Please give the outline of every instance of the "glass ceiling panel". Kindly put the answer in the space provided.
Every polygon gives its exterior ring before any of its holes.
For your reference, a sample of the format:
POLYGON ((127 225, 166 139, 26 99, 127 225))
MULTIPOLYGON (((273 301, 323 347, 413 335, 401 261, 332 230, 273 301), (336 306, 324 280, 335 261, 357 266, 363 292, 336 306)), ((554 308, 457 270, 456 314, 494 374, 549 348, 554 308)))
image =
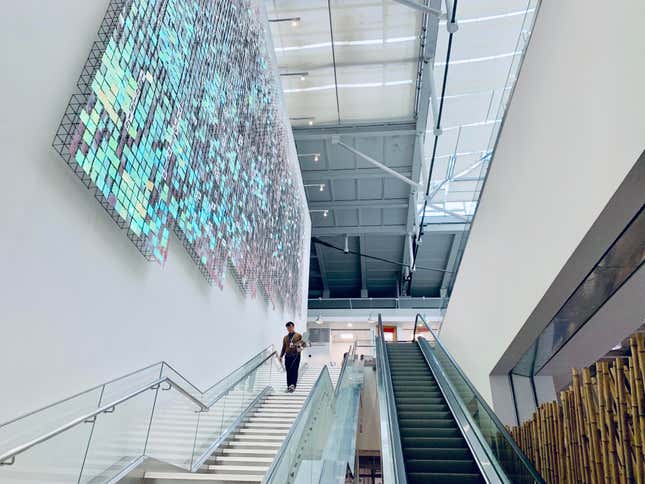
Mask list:
POLYGON ((409 119, 414 117, 417 70, 420 42, 421 13, 390 0, 331 0, 328 5, 327 0, 268 0, 267 5, 269 20, 300 18, 296 26, 290 21, 272 23, 275 50, 282 75, 286 103, 294 126, 316 125, 345 122, 409 119))
MULTIPOLYGON (((449 61, 446 67, 446 57, 449 35, 445 27, 445 21, 441 21, 434 67, 435 88, 440 97, 446 68, 448 72, 441 116, 442 134, 436 139, 432 132, 434 118, 430 115, 424 150, 426 165, 432 167, 430 191, 432 197, 426 207, 424 223, 440 223, 453 221, 460 216, 470 221, 475 210, 490 162, 491 153, 498 135, 502 120, 530 34, 538 0, 490 0, 486 2, 463 0, 458 3, 456 18, 460 29, 453 35, 449 61)), ((424 203, 419 203, 418 215, 424 214, 424 203)))

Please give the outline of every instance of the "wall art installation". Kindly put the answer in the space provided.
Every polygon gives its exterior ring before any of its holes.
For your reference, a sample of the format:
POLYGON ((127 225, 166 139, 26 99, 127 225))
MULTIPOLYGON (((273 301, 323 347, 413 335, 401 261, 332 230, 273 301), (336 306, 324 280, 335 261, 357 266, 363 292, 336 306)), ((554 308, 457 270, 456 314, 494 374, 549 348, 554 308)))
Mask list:
POLYGON ((266 20, 252 0, 112 0, 86 63, 55 138, 55 148, 146 258, 163 263, 167 256, 170 229, 174 231, 209 282, 221 284, 229 266, 244 289, 254 294, 259 284, 272 303, 281 302, 294 309, 301 305, 300 283, 306 212, 290 129, 282 108, 279 88, 266 35, 266 20))

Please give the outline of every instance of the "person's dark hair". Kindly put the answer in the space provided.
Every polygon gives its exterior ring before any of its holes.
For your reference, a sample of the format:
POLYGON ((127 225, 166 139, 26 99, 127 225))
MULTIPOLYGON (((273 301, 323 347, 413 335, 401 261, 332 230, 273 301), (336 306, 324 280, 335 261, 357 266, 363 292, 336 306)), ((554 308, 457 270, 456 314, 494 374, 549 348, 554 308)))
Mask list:
POLYGON ((291 321, 290 321, 286 323, 285 327, 291 327, 295 326, 293 322, 291 321))

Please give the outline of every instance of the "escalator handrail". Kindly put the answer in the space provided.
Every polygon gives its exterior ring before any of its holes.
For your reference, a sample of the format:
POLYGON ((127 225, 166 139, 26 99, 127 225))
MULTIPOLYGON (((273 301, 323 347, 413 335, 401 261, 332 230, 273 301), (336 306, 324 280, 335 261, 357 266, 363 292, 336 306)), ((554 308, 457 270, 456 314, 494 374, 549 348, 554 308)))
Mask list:
MULTIPOLYGON (((381 414, 381 420, 386 417, 385 428, 388 434, 387 436, 381 435, 381 438, 388 440, 392 450, 391 463, 393 467, 393 474, 392 478, 396 484, 407 484, 407 479, 398 423, 398 417, 392 382, 388 355, 383 330, 383 326, 381 314, 379 312, 378 319, 379 334, 377 340, 377 361, 383 386, 382 398, 385 399, 386 413, 385 417, 379 404, 379 411, 381 414)), ((386 462, 385 456, 386 452, 382 452, 383 461, 382 465, 384 482, 385 482, 385 474, 386 462)))
POLYGON ((500 433, 509 444, 535 481, 539 483, 544 483, 544 480, 523 452, 517 445, 515 441, 510 435, 503 424, 472 383, 467 377, 450 352, 445 347, 439 339, 437 335, 420 313, 417 313, 414 325, 416 334, 416 328, 419 320, 421 320, 432 336, 436 345, 438 345, 447 356, 452 365, 478 401, 482 408, 486 411, 500 433))
POLYGON ((510 481, 475 421, 457 392, 431 348, 427 340, 423 339, 417 343, 434 377, 456 423, 470 450, 483 477, 488 484, 510 484, 510 481))
MULTIPOLYGON (((159 389, 165 382, 170 386, 164 390, 176 389, 184 398, 189 400, 199 408, 199 412, 206 412, 242 380, 271 358, 277 355, 275 350, 257 365, 248 371, 239 379, 218 395, 218 398, 206 403, 196 397, 189 391, 168 376, 162 377, 139 387, 135 390, 119 398, 101 406, 94 411, 85 413, 52 430, 41 435, 23 444, 19 445, 0 455, 0 463, 8 463, 13 464, 16 456, 67 431, 104 413, 111 413, 120 405, 151 389, 159 389)), ((51 408, 52 404, 43 409, 51 408)), ((38 412, 32 412, 28 416, 38 412)), ((190 386, 195 387, 189 382, 190 386)))

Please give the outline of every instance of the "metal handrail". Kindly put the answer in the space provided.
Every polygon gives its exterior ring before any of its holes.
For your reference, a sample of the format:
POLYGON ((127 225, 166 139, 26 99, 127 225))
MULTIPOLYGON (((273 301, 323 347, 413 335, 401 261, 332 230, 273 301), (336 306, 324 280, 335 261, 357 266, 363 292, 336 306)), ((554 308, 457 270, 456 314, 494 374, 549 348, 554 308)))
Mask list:
POLYGON ((339 391, 344 374, 349 360, 354 356, 356 352, 357 342, 354 342, 350 347, 346 357, 344 359, 340 370, 335 389, 334 394, 336 397, 339 391))
POLYGON ((128 394, 118 399, 100 407, 96 410, 88 413, 76 418, 69 422, 26 443, 19 446, 0 456, 0 462, 4 463, 12 460, 16 456, 35 446, 48 440, 82 423, 88 422, 101 413, 112 413, 117 406, 151 389, 158 389, 162 383, 169 383, 170 387, 165 390, 175 389, 186 398, 192 401, 200 408, 199 412, 204 412, 210 409, 193 396, 186 390, 176 383, 169 377, 163 377, 128 394))
MULTIPOLYGON (((59 427, 12 449, 4 454, 0 455, 0 464, 14 464, 16 456, 39 444, 44 442, 82 423, 90 421, 102 413, 112 413, 117 406, 136 397, 147 390, 160 388, 163 383, 170 383, 169 387, 163 390, 176 389, 179 393, 199 407, 199 412, 206 412, 236 385, 268 360, 277 354, 275 350, 257 365, 246 372, 217 397, 208 403, 204 403, 168 376, 160 378, 128 394, 98 408, 98 409, 78 417, 59 427)), ((122 377, 111 381, 117 381, 126 377, 122 377)), ((61 401, 67 401, 74 397, 70 397, 61 401)), ((259 354, 272 347, 263 349, 259 354)), ((31 415, 37 412, 31 412, 25 416, 31 415)), ((43 408, 51 408, 53 404, 43 408)), ((87 392, 82 392, 77 395, 81 395, 87 392)), ((138 372, 134 372, 127 375, 128 376, 138 372)), ((10 423, 20 419, 14 419, 10 423)), ((146 369, 156 366, 152 365, 146 369)), ((179 374, 180 378, 185 378, 179 374)), ((222 378, 218 383, 224 380, 222 378)), ((191 386, 196 387, 188 382, 191 386)), ((97 389, 102 386, 93 388, 97 389)))
MULTIPOLYGON (((398 484, 407 484, 407 478, 405 468, 405 461, 403 458, 403 453, 398 422, 398 416, 395 401, 388 355, 384 337, 382 317, 379 312, 378 321, 379 335, 377 341, 377 361, 381 363, 380 369, 385 391, 383 397, 385 399, 388 433, 393 455, 394 474, 393 479, 398 484), (382 358, 378 359, 378 352, 379 348, 382 358)), ((381 466, 385 469, 385 463, 381 466)))
POLYGON ((322 383, 324 374, 331 381, 326 364, 321 371, 315 383, 304 402, 298 414, 294 420, 277 453, 271 464, 271 465, 262 481, 263 484, 269 482, 284 457, 286 449, 294 433, 298 423, 310 406, 316 391, 322 383))
MULTIPOLYGON (((222 398, 234 387, 251 373, 254 371, 278 353, 274 351, 251 369, 246 372, 241 376, 233 383, 229 385, 226 389, 221 392, 213 399, 207 404, 209 408, 213 406, 216 402, 222 398)), ((247 361, 245 364, 249 363, 247 361)))
MULTIPOLYGON (((148 370, 157 366, 161 366, 162 373, 164 365, 174 372, 202 395, 206 393, 238 370, 236 369, 227 375, 219 380, 215 384, 203 391, 194 385, 178 371, 173 368, 170 364, 163 360, 133 371, 113 379, 52 403, 28 412, 5 422, 0 422, 0 428, 4 427, 30 416, 74 399, 80 396, 97 390, 108 385, 118 382, 138 373, 148 370)), ((270 349, 274 349, 274 345, 269 345, 240 366, 241 367, 247 364, 260 354, 270 349)))
POLYGON ((489 416, 499 431, 512 448, 536 482, 541 483, 545 482, 541 476, 534 467, 523 452, 517 445, 495 413, 489 406, 486 401, 477 390, 454 359, 451 353, 446 349, 428 323, 427 323, 422 315, 418 313, 415 318, 415 331, 419 318, 432 335, 434 339, 435 344, 439 346, 448 358, 452 365, 478 401, 481 406, 489 416))

